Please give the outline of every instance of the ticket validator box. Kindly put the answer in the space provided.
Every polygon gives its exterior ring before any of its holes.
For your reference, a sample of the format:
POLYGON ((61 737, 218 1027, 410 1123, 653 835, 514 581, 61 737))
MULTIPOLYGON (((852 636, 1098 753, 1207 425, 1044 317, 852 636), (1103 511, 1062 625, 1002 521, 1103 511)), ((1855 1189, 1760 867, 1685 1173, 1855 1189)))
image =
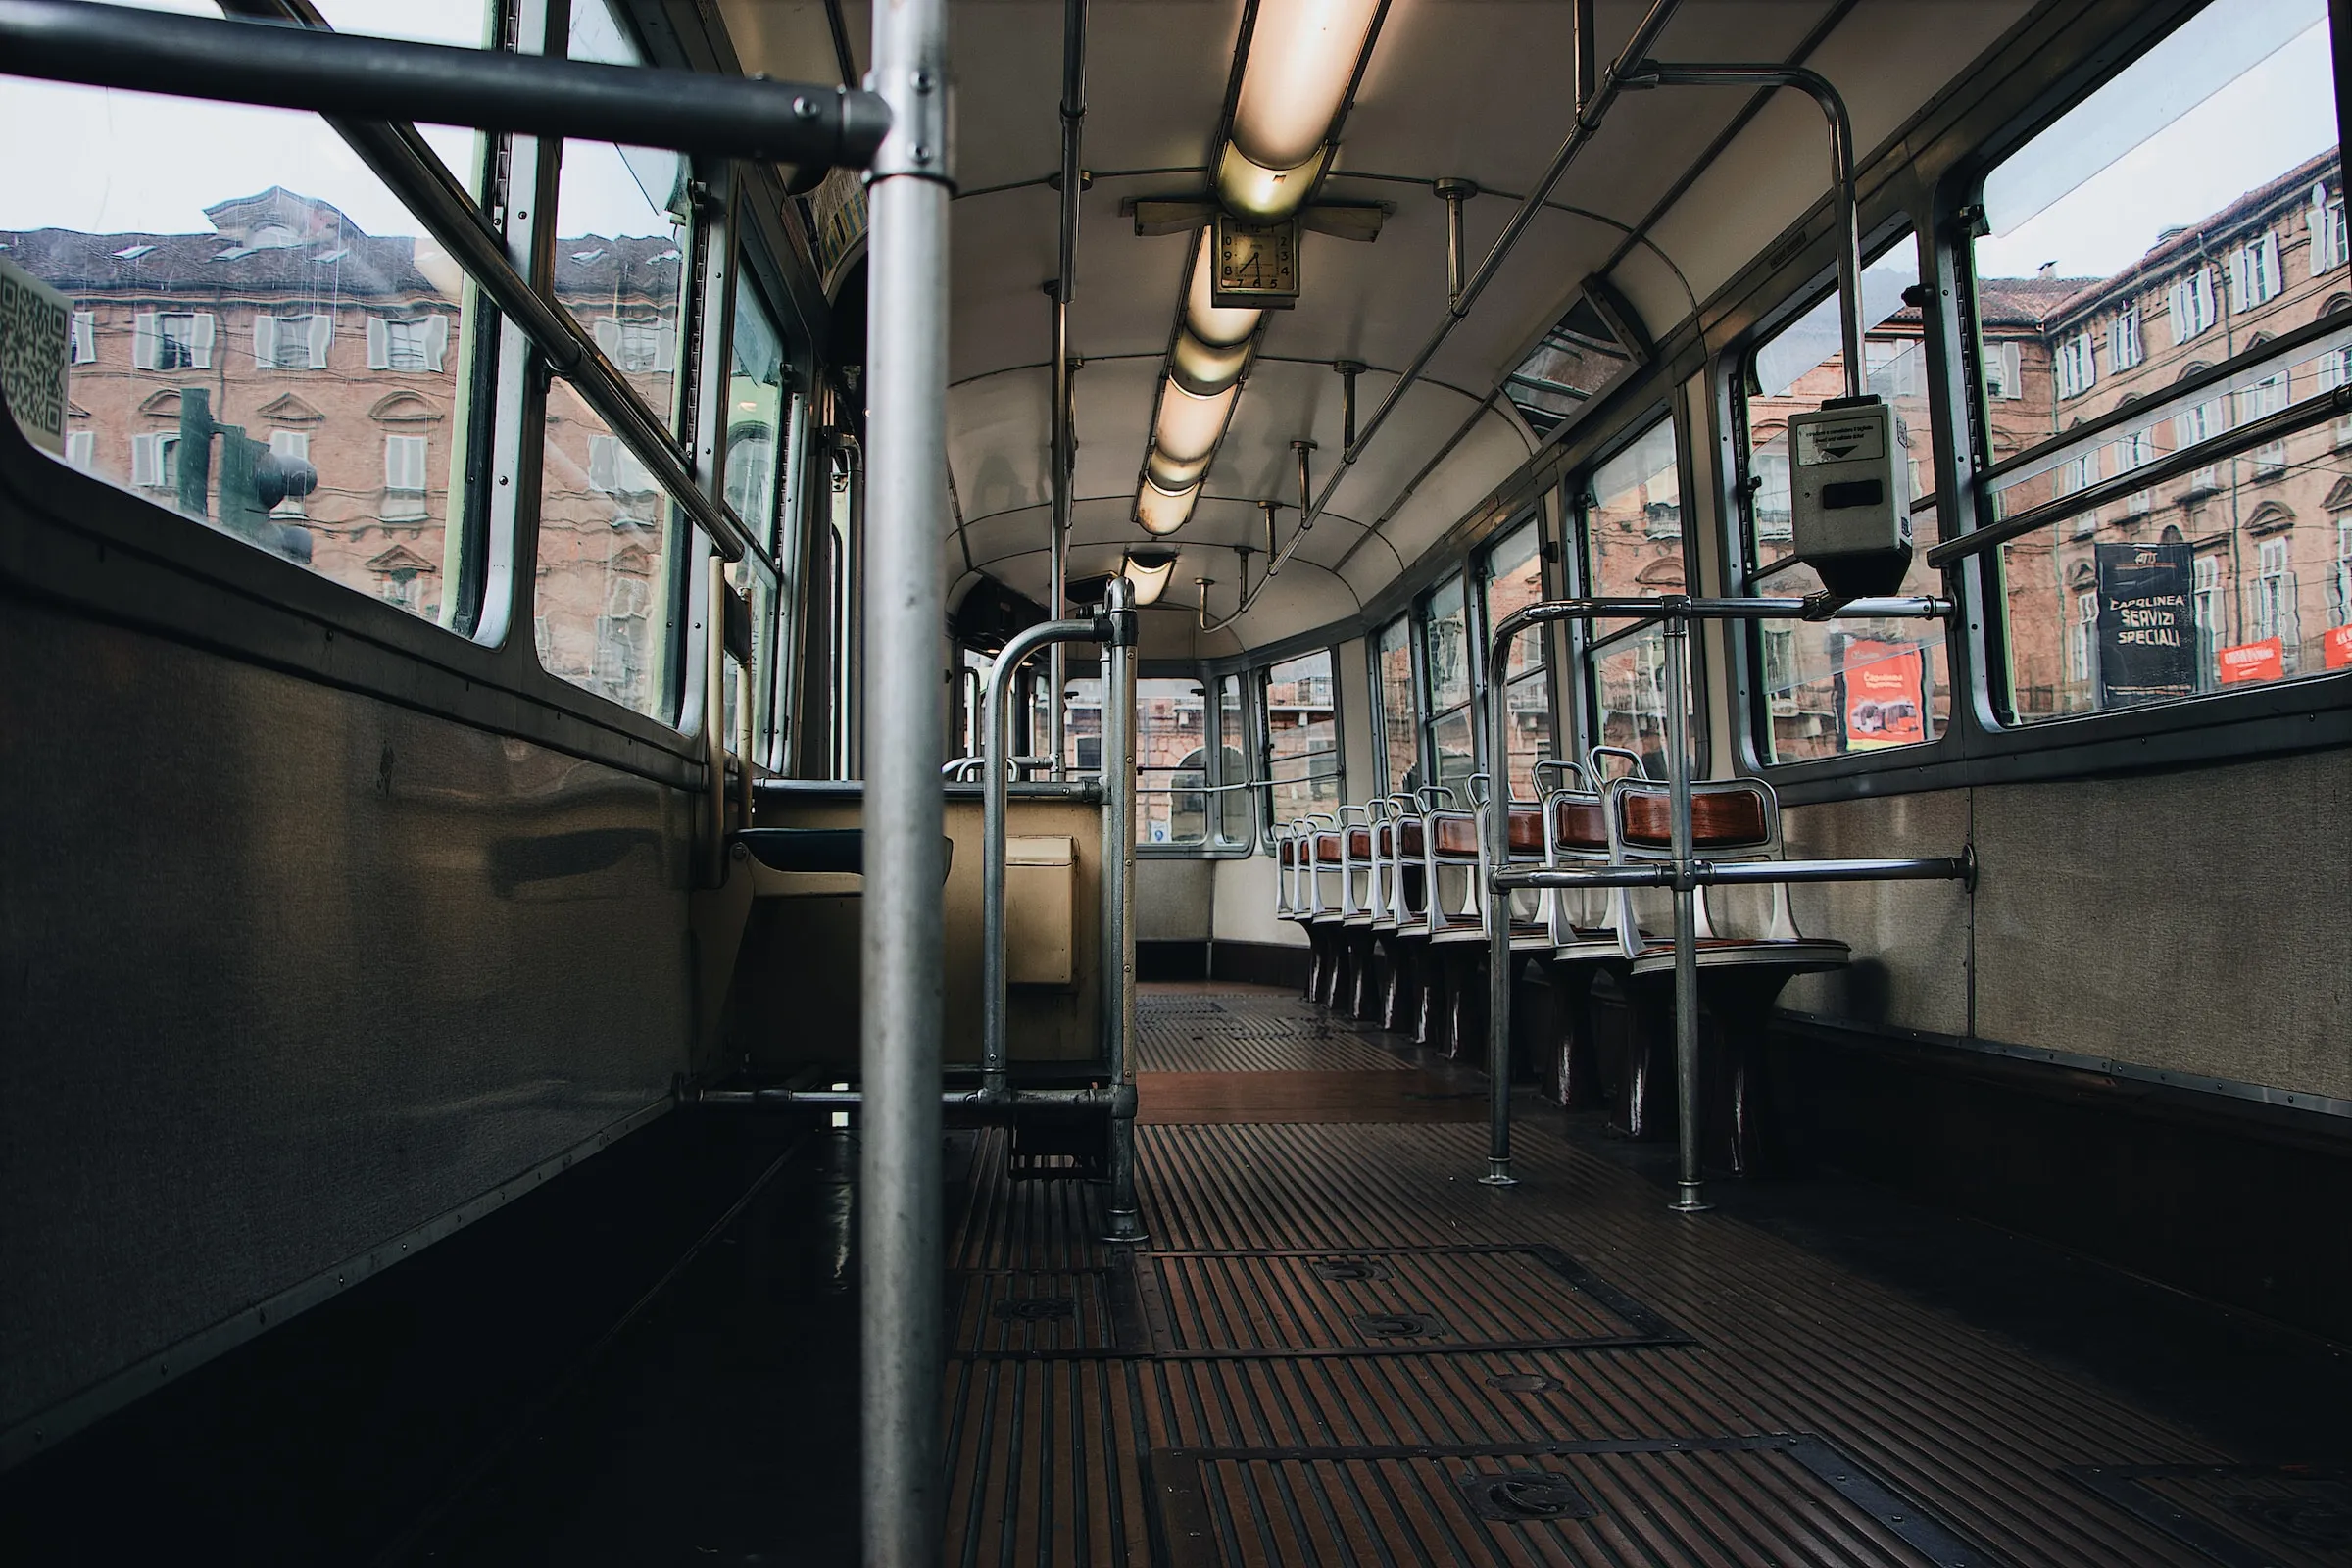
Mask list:
POLYGON ((1907 492, 1892 411, 1876 396, 1828 400, 1819 410, 1790 416, 1788 424, 1790 458, 1792 541, 1795 555, 1814 567, 1828 592, 1842 597, 1884 596, 1898 593, 1912 558, 1912 538, 1907 492))

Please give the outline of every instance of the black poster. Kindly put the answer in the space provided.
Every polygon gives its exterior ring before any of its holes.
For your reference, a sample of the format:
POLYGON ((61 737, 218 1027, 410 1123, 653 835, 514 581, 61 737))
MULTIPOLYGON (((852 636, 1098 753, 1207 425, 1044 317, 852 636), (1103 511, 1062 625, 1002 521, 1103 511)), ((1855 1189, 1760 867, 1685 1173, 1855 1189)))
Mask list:
POLYGON ((2106 708, 2193 695, 2197 689, 2196 637, 2190 598, 2193 584, 2192 548, 2186 543, 2096 545, 2097 620, 2099 707, 2106 708))

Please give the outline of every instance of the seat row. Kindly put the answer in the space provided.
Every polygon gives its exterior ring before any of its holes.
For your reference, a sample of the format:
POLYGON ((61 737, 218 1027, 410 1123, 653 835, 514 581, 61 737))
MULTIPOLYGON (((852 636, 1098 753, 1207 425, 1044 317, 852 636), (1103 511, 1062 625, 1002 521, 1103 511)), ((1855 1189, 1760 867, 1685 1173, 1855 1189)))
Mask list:
MULTIPOLYGON (((1402 1033, 1446 1055, 1484 1061, 1490 909, 1485 827, 1491 810, 1507 809, 1506 856, 1513 870, 1672 864, 1672 804, 1668 785, 1642 776, 1634 755, 1602 748, 1584 766, 1559 760, 1538 764, 1541 802, 1495 804, 1483 774, 1461 781, 1467 801, 1442 785, 1302 817, 1278 831, 1276 915, 1304 926, 1312 954, 1308 995, 1339 1012, 1402 1033), (1626 775, 1598 783, 1608 767, 1631 765, 1626 775)), ((1674 899, 1665 888, 1516 889, 1508 902, 1514 991, 1513 1071, 1569 1108, 1608 1108, 1613 1126, 1632 1138, 1672 1135, 1674 899)), ((1770 1139, 1762 1082, 1764 1024, 1783 987, 1795 975, 1846 965, 1847 945, 1799 932, 1785 882, 1698 888, 1694 900, 1703 1093, 1709 1163, 1741 1174, 1760 1167, 1770 1139)), ((1692 856, 1712 863, 1784 859, 1779 800, 1766 782, 1744 778, 1692 784, 1692 856)))

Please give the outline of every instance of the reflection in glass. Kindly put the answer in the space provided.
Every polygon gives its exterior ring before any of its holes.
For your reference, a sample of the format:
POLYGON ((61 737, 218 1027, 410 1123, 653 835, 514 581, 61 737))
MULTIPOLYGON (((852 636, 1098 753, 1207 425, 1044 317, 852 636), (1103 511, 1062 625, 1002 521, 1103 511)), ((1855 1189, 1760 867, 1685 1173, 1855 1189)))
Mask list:
POLYGON ((1138 777, 1136 839, 1139 844, 1197 845, 1207 841, 1209 806, 1205 725, 1205 690, 1200 681, 1181 678, 1146 678, 1137 680, 1136 739, 1138 777))
POLYGON ((0 261, 13 296, 44 307, 7 312, 0 353, 47 358, 60 374, 50 406, 13 409, 33 443, 73 466, 412 613, 469 628, 474 608, 456 593, 465 491, 470 285, 460 268, 322 121, 297 113, 0 78, 0 144, 46 149, 43 156, 9 159, 0 174, 0 261))
MULTIPOLYGON (((674 430, 681 410, 675 374, 688 245, 687 162, 673 151, 569 140, 564 142, 559 179, 555 282, 556 300, 589 330, 602 353, 674 430)), ((569 53, 575 59, 621 65, 642 65, 642 55, 604 0, 576 0, 570 21, 569 53)))
MULTIPOLYGON (((1503 712, 1510 791, 1515 799, 1537 799, 1534 764, 1552 753, 1552 732, 1549 690, 1544 662, 1544 633, 1531 628, 1513 638, 1506 672, 1503 712)), ((1487 638, 1509 615, 1544 599, 1539 530, 1533 520, 1500 540, 1486 555, 1484 573, 1487 638)), ((1490 655, 1483 647, 1477 655, 1484 662, 1490 655)))
MULTIPOLYGON (((2151 412, 2074 450, 2060 447, 2001 476, 1993 500, 1996 516, 2048 506, 2345 384, 2352 327, 2248 369, 2184 404, 2166 406, 2180 379, 2352 307, 2327 5, 2321 0, 2209 5, 1985 177, 1986 232, 1973 244, 1987 376, 1985 423, 1994 461, 2049 442, 2081 422, 2145 402, 2151 412)), ((2343 458, 2352 430, 2333 420, 2070 514, 2002 547, 1999 556, 2004 717, 2024 724, 2352 668, 2339 515, 2352 506, 2343 458)))
POLYGON ((1474 738, 1468 710, 1474 681, 1464 580, 1458 573, 1433 590, 1424 615, 1425 655, 1429 692, 1428 731, 1437 783, 1455 786, 1457 800, 1463 799, 1460 786, 1478 770, 1474 738))
POLYGON ((676 570, 674 504, 669 495, 566 381, 556 380, 549 390, 541 483, 535 635, 540 663, 554 675, 653 717, 673 717, 670 622, 676 570))
POLYGON ((766 549, 775 549, 778 477, 782 465, 785 368, 783 339, 763 302, 741 270, 737 270, 726 412, 725 500, 766 549))
POLYGON ((1328 812, 1340 803, 1341 764, 1332 656, 1326 649, 1269 666, 1262 674, 1262 698, 1267 739, 1270 821, 1279 825, 1310 812, 1328 812))
POLYGON ((1241 676, 1228 674, 1219 680, 1218 733, 1222 766, 1217 809, 1219 842, 1228 845, 1249 845, 1253 831, 1250 789, 1234 787, 1248 784, 1251 778, 1246 743, 1248 731, 1241 676))
MULTIPOLYGON (((1665 418, 1593 472, 1583 496, 1586 581, 1596 596, 1654 598, 1685 591, 1687 568, 1674 423, 1665 418)), ((1599 725, 1595 744, 1621 747, 1642 757, 1649 775, 1664 778, 1664 636, 1654 628, 1584 657, 1599 725)), ((1594 638, 1626 623, 1603 620, 1592 624, 1594 638)), ((1698 730, 1694 720, 1690 731, 1695 752, 1698 730)), ((1691 696, 1695 702, 1696 672, 1692 671, 1691 696)))
POLYGON ((1390 791, 1410 792, 1421 782, 1418 775, 1416 720, 1410 646, 1410 615, 1399 615, 1380 631, 1374 648, 1380 692, 1382 732, 1386 761, 1385 784, 1390 791))
MULTIPOLYGON (((1768 766, 1934 740, 1949 717, 1948 663, 1940 621, 1872 623, 1788 621, 1756 623, 1749 636, 1763 712, 1756 742, 1761 760, 1768 766)), ((1787 419, 1844 393, 1844 360, 1834 293, 1755 349, 1743 388, 1749 479, 1748 559, 1753 592, 1801 598, 1820 586, 1811 568, 1793 567, 1758 581, 1755 575, 1792 554, 1787 419)), ((1900 452, 1896 477, 1914 508, 1934 490, 1933 451, 1926 384, 1923 318, 1901 295, 1917 281, 1917 244, 1904 234, 1864 270, 1866 386, 1891 406, 1900 452)), ((1914 536, 1921 541, 1902 591, 1923 594, 1940 591, 1940 575, 1925 566, 1924 549, 1938 537, 1933 507, 1913 511, 1914 536)))

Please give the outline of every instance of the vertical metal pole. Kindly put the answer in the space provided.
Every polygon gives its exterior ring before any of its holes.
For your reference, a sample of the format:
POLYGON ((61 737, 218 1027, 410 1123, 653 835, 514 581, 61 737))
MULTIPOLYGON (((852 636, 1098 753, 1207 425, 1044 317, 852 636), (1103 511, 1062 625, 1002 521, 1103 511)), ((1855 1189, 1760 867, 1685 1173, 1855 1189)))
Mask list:
POLYGON ((724 575, 726 562, 713 548, 707 559, 703 596, 704 675, 702 695, 704 747, 708 778, 707 804, 709 814, 705 824, 705 886, 719 887, 726 880, 726 745, 724 700, 724 667, 725 597, 729 591, 724 575))
MULTIPOLYGON (((1052 283, 1046 289, 1053 302, 1050 381, 1053 404, 1050 414, 1053 515, 1050 560, 1049 620, 1059 620, 1066 614, 1070 510, 1068 328, 1068 304, 1062 293, 1065 283, 1052 283)), ((1047 752, 1052 760, 1048 777, 1058 779, 1065 777, 1065 726, 1066 650, 1057 642, 1049 649, 1046 678, 1049 691, 1047 752)))
POLYGON ((1580 121, 1595 95, 1600 55, 1594 21, 1594 0, 1575 0, 1573 23, 1574 51, 1575 107, 1580 121))
POLYGON ((1104 606, 1109 634, 1102 662, 1102 966, 1106 1070, 1114 1097, 1109 1125, 1110 1184, 1105 1240, 1124 1244, 1144 1241, 1135 1182, 1135 953, 1133 914, 1134 826, 1137 784, 1135 649, 1137 626, 1133 582, 1118 576, 1109 583, 1104 606))
POLYGON ((1834 91, 1816 95, 1828 120, 1831 136, 1838 245, 1838 262, 1846 397, 1861 397, 1866 387, 1866 366, 1864 362, 1864 304, 1861 291, 1861 247, 1851 124, 1844 103, 1834 91))
POLYGON ((1668 610, 1665 623, 1668 751, 1675 906, 1675 1059, 1679 1145, 1678 1194, 1670 1206, 1685 1213, 1706 1210, 1701 1167, 1698 1001, 1695 921, 1695 886, 1692 880, 1692 815, 1688 728, 1689 622, 1679 603, 1668 610))
MULTIPOLYGON (((1490 674, 1478 699, 1482 744, 1492 783, 1485 820, 1480 871, 1489 937, 1489 976, 1490 1172, 1480 1180, 1491 1187, 1516 1185, 1510 1172, 1511 892, 1494 885, 1493 878, 1507 867, 1510 791, 1498 710, 1508 659, 1507 642, 1501 651, 1490 651, 1490 674)), ((1431 900, 1438 896, 1434 881, 1428 890, 1431 900)))
POLYGON ((950 156, 946 0, 898 0, 873 8, 872 81, 894 116, 869 182, 868 471, 863 584, 865 768, 861 960, 863 1114, 860 1145, 862 1559, 874 1568, 923 1568, 938 1563, 944 1526, 938 1429, 943 1378, 942 1019, 944 807, 937 659, 945 608, 940 541, 947 531, 945 413, 948 365, 950 156))

